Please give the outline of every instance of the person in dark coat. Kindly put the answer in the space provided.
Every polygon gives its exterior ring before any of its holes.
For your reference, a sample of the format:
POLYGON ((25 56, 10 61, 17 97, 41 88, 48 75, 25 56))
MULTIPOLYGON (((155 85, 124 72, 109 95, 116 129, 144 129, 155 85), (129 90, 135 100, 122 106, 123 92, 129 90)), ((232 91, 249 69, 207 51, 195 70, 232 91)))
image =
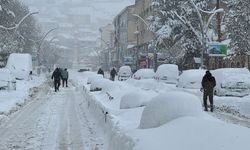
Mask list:
POLYGON ((116 74, 117 76, 117 70, 116 72, 115 68, 111 68, 113 69, 110 71, 110 76, 112 81, 114 81, 115 77, 116 74))
POLYGON ((104 72, 100 67, 97 73, 98 74, 102 74, 104 77, 104 72))
POLYGON ((59 68, 56 68, 52 75, 51 79, 53 80, 54 78, 54 84, 55 92, 59 91, 60 83, 62 76, 60 71, 59 68))
POLYGON ((61 71, 62 77, 62 84, 63 88, 66 82, 66 87, 68 87, 68 72, 66 67, 65 69, 61 71))
POLYGON ((210 111, 213 112, 213 90, 216 85, 216 81, 215 79, 210 72, 211 71, 206 71, 206 73, 203 78, 202 80, 203 96, 203 100, 205 109, 203 110, 208 111, 207 106, 207 97, 209 97, 209 101, 211 106, 210 111))

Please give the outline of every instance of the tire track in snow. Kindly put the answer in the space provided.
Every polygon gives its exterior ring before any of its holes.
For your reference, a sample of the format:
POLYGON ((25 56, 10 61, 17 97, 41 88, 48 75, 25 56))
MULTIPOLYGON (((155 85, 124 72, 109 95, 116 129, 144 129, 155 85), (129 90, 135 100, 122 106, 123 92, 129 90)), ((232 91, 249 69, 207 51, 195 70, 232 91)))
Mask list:
POLYGON ((96 145, 102 145, 94 130, 94 123, 88 120, 88 116, 85 111, 83 107, 86 107, 81 93, 77 91, 75 87, 66 88, 62 89, 62 87, 59 92, 55 93, 52 88, 44 87, 37 95, 35 100, 31 102, 25 106, 20 110, 11 116, 10 120, 4 124, 4 126, 0 128, 0 150, 70 150, 97 150, 96 145))

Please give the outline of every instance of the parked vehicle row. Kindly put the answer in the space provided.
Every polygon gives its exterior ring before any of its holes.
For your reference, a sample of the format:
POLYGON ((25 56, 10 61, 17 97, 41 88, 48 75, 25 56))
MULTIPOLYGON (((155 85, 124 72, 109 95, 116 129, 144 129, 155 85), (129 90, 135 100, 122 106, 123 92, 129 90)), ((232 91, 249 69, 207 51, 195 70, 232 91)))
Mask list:
MULTIPOLYGON (((159 82, 170 84, 175 84, 177 88, 197 89, 201 89, 201 83, 202 79, 205 74, 206 70, 198 69, 192 69, 183 71, 179 76, 178 66, 173 64, 164 64, 159 66, 155 73, 152 69, 146 68, 137 70, 133 75, 130 66, 123 66, 119 69, 118 74, 118 81, 124 81, 128 79, 141 80, 153 79, 159 82)), ((242 97, 250 94, 250 73, 248 69, 244 68, 220 68, 222 69, 210 70, 210 71, 216 80, 216 86, 214 89, 215 95, 220 96, 238 96, 242 97)), ((88 85, 94 80, 103 78, 102 76, 93 76, 88 79, 88 85)))

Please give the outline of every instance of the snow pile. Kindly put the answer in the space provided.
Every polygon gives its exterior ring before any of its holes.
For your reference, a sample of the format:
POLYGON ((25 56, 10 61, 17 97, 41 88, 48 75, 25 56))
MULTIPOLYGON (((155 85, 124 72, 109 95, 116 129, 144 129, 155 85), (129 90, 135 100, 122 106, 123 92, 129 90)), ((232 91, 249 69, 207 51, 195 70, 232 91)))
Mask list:
POLYGON ((206 70, 195 69, 191 69, 191 70, 182 71, 184 72, 180 75, 179 80, 177 84, 177 87, 186 88, 196 89, 200 89, 201 87, 201 82, 206 70))
POLYGON ((0 71, 0 88, 7 88, 9 83, 12 82, 16 82, 15 79, 15 78, 12 73, 11 73, 9 69, 5 68, 1 68, 0 71))
MULTIPOLYGON (((3 118, 16 111, 22 107, 27 100, 33 96, 33 94, 38 92, 39 88, 36 87, 40 86, 40 85, 45 82, 45 76, 42 75, 38 77, 36 76, 32 76, 32 80, 26 81, 28 80, 17 80, 16 86, 16 90, 14 91, 9 91, 3 90, 5 91, 0 91, 0 118, 3 117, 3 118), (2 115, 4 116, 1 116, 2 115)), ((47 84, 44 85, 48 86, 47 84)))
POLYGON ((250 136, 250 130, 247 128, 226 123, 216 120, 218 119, 210 118, 209 119, 205 116, 201 117, 194 117, 191 116, 187 117, 182 117, 174 120, 158 128, 155 128, 143 130, 134 130, 129 134, 135 139, 139 139, 134 149, 141 150, 159 150, 163 149, 178 150, 237 150, 235 149, 244 150, 248 150, 250 146, 249 140, 250 136))
POLYGON ((9 57, 7 63, 6 68, 8 68, 14 75, 17 79, 23 79, 27 80, 29 79, 29 75, 33 68, 32 67, 32 58, 30 54, 26 54, 12 53, 9 57))
POLYGON ((144 106, 143 102, 143 98, 144 98, 142 94, 140 92, 140 94, 136 92, 131 92, 126 94, 121 98, 120 107, 122 109, 126 109, 139 107, 144 106))
POLYGON ((200 101, 196 96, 183 92, 168 92, 164 94, 161 94, 158 96, 154 98, 148 103, 143 112, 142 115, 139 128, 145 129, 150 128, 158 127, 164 124, 180 117, 187 116, 196 116, 202 113, 202 107, 200 101))

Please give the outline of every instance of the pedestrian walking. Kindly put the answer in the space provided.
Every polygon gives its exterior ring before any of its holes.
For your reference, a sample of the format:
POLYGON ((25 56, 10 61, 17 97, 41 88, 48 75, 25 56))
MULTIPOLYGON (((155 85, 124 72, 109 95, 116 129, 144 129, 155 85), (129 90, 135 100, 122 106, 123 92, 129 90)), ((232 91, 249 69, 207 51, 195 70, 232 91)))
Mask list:
POLYGON ((111 72, 110 70, 110 77, 113 82, 115 79, 116 74, 117 76, 117 72, 115 68, 112 68, 111 72))
POLYGON ((53 80, 54 78, 54 84, 55 92, 59 91, 60 83, 62 76, 60 71, 59 68, 56 68, 52 75, 51 79, 53 80))
POLYGON ((69 77, 68 72, 66 67, 63 71, 62 69, 62 85, 64 88, 64 84, 67 88, 68 86, 68 75, 69 77))
POLYGON ((206 71, 206 73, 203 78, 202 81, 201 85, 202 83, 203 94, 203 98, 204 108, 205 106, 204 110, 207 111, 208 111, 207 104, 207 97, 209 97, 210 107, 210 111, 213 112, 213 108, 214 108, 213 104, 213 100, 214 88, 216 85, 216 81, 215 79, 210 72, 211 71, 206 71))
POLYGON ((104 78, 104 72, 100 67, 97 73, 98 74, 102 74, 104 78))

